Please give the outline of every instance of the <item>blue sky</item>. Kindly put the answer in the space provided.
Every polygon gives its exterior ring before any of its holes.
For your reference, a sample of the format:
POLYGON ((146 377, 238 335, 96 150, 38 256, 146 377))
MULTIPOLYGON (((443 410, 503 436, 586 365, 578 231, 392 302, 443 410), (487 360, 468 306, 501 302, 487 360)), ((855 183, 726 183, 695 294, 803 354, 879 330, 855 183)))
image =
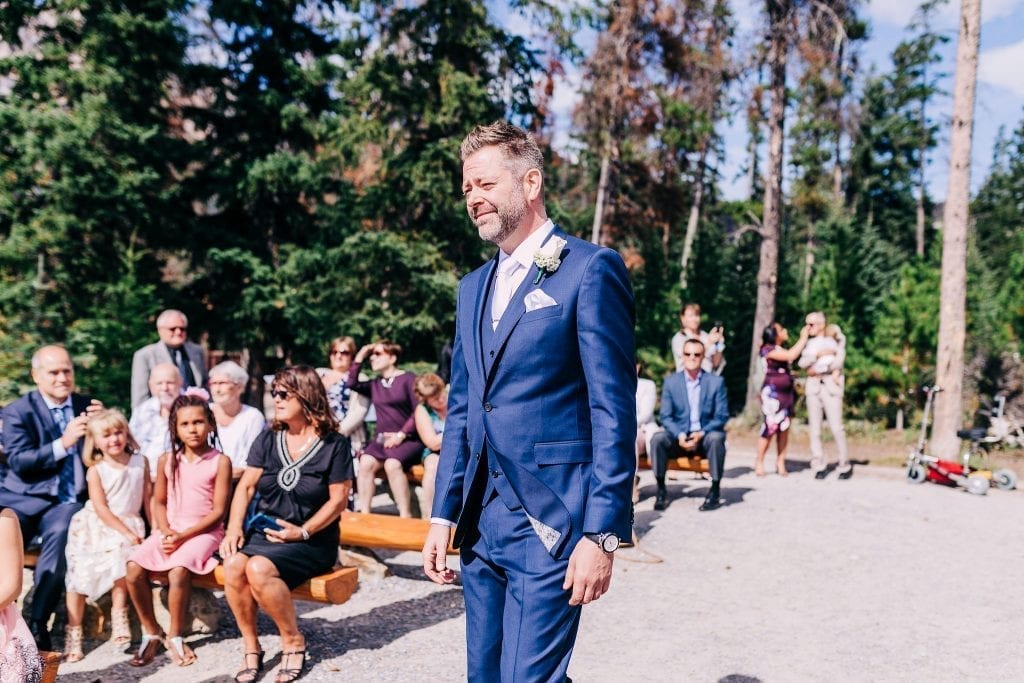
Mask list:
MULTIPOLYGON (((983 16, 979 78, 976 103, 972 174, 972 187, 976 190, 983 181, 990 165, 993 145, 1001 125, 1011 131, 1024 117, 1024 0, 982 0, 983 16)), ((873 66, 880 72, 890 69, 889 54, 905 35, 905 29, 920 0, 874 0, 862 11, 871 23, 870 37, 861 48, 862 72, 873 66)), ((744 197, 746 189, 740 170, 746 154, 745 124, 740 116, 724 130, 726 150, 720 189, 727 199, 744 197)), ((951 97, 939 97, 929 115, 943 124, 941 143, 931 158, 927 179, 932 198, 941 202, 945 195, 948 169, 948 124, 951 108, 951 97)), ((578 101, 579 73, 571 68, 556 89, 554 105, 557 115, 555 145, 562 148, 572 147, 567 135, 569 118, 578 101)), ((937 68, 948 74, 941 87, 952 93, 959 2, 951 2, 940 11, 935 28, 948 34, 951 39, 943 49, 943 61, 937 68)), ((733 0, 733 10, 738 22, 738 43, 749 44, 763 7, 762 0, 733 0)), ((528 34, 533 32, 517 17, 509 16, 502 5, 491 4, 495 13, 511 30, 528 34)), ((593 46, 594 37, 585 33, 579 36, 581 44, 593 46)))

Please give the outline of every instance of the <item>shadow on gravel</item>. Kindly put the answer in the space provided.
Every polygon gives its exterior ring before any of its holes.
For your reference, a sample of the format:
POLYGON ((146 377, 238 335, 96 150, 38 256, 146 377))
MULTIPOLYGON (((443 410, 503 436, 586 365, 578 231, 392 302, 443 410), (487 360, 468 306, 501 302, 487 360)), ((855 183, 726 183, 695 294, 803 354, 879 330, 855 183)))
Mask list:
POLYGON ((375 608, 366 613, 336 622, 331 621, 303 620, 303 625, 310 624, 310 630, 317 629, 320 634, 320 641, 316 646, 315 658, 319 661, 339 657, 354 649, 378 649, 410 633, 462 615, 464 611, 463 593, 456 590, 443 590, 421 598, 402 601, 375 608), (333 639, 323 636, 334 631, 338 635, 333 639))
POLYGON ((717 683, 761 683, 761 679, 755 677, 739 674, 730 674, 719 679, 717 683))
MULTIPOLYGON (((314 618, 301 619, 300 627, 310 637, 310 667, 319 662, 342 656, 351 649, 378 649, 412 632, 464 614, 462 590, 446 590, 423 597, 381 606, 361 615, 337 621, 314 618)), ((127 659, 104 669, 65 674, 60 675, 60 683, 118 683, 139 680, 164 668, 168 662, 162 650, 154 663, 147 667, 135 668, 128 665, 127 659)), ((220 628, 215 634, 197 639, 187 639, 199 658, 196 665, 182 669, 182 680, 209 683, 234 680, 230 675, 202 678, 203 646, 223 640, 239 638, 240 634, 225 604, 220 628)), ((277 634, 277 630, 272 621, 261 612, 258 619, 258 628, 261 635, 277 634)), ((297 615, 323 608, 318 604, 296 602, 297 615)), ((280 663, 280 653, 265 661, 265 672, 272 672, 280 663)), ((264 673, 266 680, 272 680, 272 675, 264 673)))

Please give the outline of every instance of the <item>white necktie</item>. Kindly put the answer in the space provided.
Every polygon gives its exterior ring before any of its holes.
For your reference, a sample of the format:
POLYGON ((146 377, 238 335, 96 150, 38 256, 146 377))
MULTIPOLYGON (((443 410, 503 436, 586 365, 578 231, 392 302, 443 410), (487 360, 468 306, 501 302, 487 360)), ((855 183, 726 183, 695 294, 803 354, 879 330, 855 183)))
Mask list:
POLYGON ((514 291, 514 275, 520 267, 519 262, 512 258, 506 258, 499 266, 497 272, 491 311, 492 319, 492 329, 496 329, 502 316, 507 308, 514 291))

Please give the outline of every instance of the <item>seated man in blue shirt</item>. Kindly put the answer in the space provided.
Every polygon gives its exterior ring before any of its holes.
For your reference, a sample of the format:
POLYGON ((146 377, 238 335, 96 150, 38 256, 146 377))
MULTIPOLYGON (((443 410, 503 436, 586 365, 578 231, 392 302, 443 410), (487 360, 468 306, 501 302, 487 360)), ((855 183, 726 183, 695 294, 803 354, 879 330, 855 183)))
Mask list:
POLYGON ((726 388, 722 377, 702 371, 701 365, 705 354, 704 343, 692 337, 686 341, 683 348, 683 370, 668 377, 664 383, 660 415, 664 431, 656 434, 651 443, 652 460, 657 486, 654 510, 664 510, 667 506, 665 480, 668 458, 686 455, 697 455, 708 458, 712 481, 710 490, 699 510, 704 511, 714 510, 721 506, 719 491, 726 451, 725 440, 725 424, 729 417, 726 388))

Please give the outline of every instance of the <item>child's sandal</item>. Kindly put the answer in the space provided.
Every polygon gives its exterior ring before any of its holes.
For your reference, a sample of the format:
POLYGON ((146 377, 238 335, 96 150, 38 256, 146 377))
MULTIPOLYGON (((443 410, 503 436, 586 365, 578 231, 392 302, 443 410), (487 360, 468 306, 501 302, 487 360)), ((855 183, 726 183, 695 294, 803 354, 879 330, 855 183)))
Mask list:
POLYGON ((164 640, 165 636, 162 634, 143 634, 138 650, 129 662, 129 666, 138 667, 145 666, 151 663, 155 658, 160 646, 165 645, 164 640))
POLYGON ((63 657, 65 662, 78 662, 84 658, 83 645, 83 626, 65 626, 65 633, 63 657))
POLYGON ((181 636, 168 638, 169 647, 168 652, 177 665, 182 667, 192 665, 197 659, 196 655, 189 646, 185 644, 181 636))
POLYGON ((129 607, 111 609, 111 642, 117 645, 124 645, 131 642, 131 632, 129 614, 129 607))

